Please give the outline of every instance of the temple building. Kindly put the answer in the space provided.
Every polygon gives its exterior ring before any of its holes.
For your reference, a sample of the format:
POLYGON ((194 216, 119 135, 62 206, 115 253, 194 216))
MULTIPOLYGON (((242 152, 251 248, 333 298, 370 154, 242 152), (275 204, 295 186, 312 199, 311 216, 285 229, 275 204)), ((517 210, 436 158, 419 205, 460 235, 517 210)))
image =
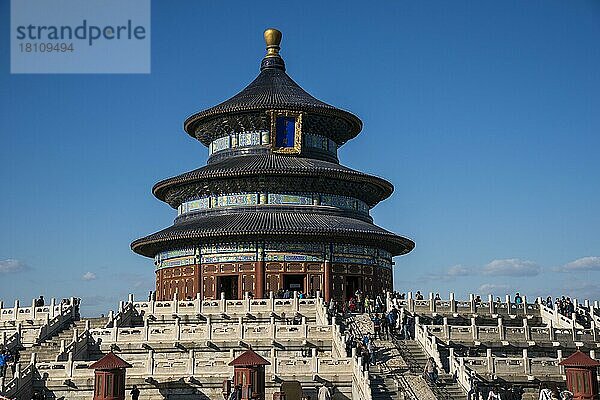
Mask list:
POLYGON ((132 242, 131 247, 136 253, 154 258, 156 269, 156 300, 196 298, 220 298, 223 292, 228 299, 242 298, 247 291, 257 298, 268 297, 269 292, 286 290, 310 293, 322 292, 325 300, 347 298, 359 289, 374 296, 393 289, 392 257, 406 254, 414 248, 414 242, 374 225, 370 209, 393 193, 393 185, 386 180, 351 169, 340 164, 337 153, 340 146, 358 135, 362 128, 362 121, 350 112, 336 108, 313 97, 290 78, 280 55, 281 33, 273 28, 264 32, 268 52, 261 62, 259 76, 238 94, 216 106, 192 115, 184 123, 185 131, 208 148, 207 166, 158 182, 153 188, 154 195, 178 211, 173 226, 132 242))

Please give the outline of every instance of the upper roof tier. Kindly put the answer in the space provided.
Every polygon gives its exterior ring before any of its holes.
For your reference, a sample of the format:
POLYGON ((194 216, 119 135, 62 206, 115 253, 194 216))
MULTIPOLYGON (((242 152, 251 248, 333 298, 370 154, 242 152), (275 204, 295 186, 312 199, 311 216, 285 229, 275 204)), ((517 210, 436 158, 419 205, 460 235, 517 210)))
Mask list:
POLYGON ((215 106, 190 116, 184 123, 184 129, 191 136, 196 138, 207 146, 215 139, 233 132, 269 129, 270 125, 269 111, 280 110, 303 112, 303 131, 321 134, 329 137, 340 145, 355 137, 362 129, 362 121, 350 112, 332 106, 315 98, 304 90, 286 74, 284 61, 279 54, 279 46, 281 39, 281 33, 273 28, 264 32, 267 45, 267 54, 262 60, 259 76, 235 96, 215 106))

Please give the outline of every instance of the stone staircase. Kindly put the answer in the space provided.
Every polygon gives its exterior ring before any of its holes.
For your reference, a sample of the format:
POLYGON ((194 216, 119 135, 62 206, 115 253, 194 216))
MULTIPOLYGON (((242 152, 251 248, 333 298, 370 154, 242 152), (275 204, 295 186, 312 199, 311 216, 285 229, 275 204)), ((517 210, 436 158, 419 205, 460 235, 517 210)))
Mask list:
POLYGON ((36 354, 36 359, 41 362, 50 362, 55 361, 60 352, 61 343, 64 339, 65 345, 67 345, 72 342, 75 328, 80 333, 85 330, 86 321, 90 321, 90 328, 103 328, 108 321, 108 318, 90 318, 92 319, 73 321, 63 329, 50 338, 47 339, 42 342, 30 347, 23 349, 19 352, 20 358, 20 362, 22 366, 28 365, 31 359, 31 354, 35 352, 36 354))
MULTIPOLYGON (((426 364, 428 357, 416 340, 394 340, 395 344, 408 366, 410 371, 415 374, 422 374, 426 364)), ((466 400, 467 398, 463 388, 454 380, 453 376, 445 373, 442 368, 439 374, 437 384, 429 384, 430 389, 435 395, 437 400, 466 400)))
POLYGON ((399 395, 396 382, 393 378, 386 374, 374 369, 370 371, 371 378, 371 382, 372 400, 394 400, 399 399, 399 395))

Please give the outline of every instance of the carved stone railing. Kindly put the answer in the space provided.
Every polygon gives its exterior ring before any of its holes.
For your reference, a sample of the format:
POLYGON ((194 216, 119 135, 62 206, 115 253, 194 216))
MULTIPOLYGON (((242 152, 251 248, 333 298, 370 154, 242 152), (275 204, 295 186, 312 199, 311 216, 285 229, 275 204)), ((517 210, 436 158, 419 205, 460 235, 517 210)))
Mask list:
POLYGON ((46 324, 39 328, 39 332, 37 338, 38 343, 43 341, 53 336, 58 332, 64 329, 65 326, 71 323, 74 319, 78 317, 78 306, 74 304, 72 304, 65 306, 61 306, 60 313, 54 317, 55 318, 50 319, 49 315, 46 316, 47 320, 46 324))
POLYGON ((540 308, 540 313, 543 321, 548 324, 552 323, 555 326, 563 328, 570 328, 574 327, 583 328, 581 325, 576 322, 575 318, 570 318, 564 315, 559 312, 556 303, 553 309, 550 308, 543 304, 539 304, 540 308))
POLYGON ((254 323, 250 320, 243 321, 241 317, 238 321, 232 321, 228 323, 213 323, 209 317, 204 323, 181 323, 178 318, 169 323, 151 323, 147 319, 142 327, 127 327, 97 328, 89 330, 90 337, 97 342, 99 338, 104 343, 135 343, 189 341, 204 341, 208 340, 221 341, 252 339, 279 339, 283 340, 290 339, 322 341, 332 341, 335 327, 331 325, 320 325, 308 324, 304 321, 298 325, 276 324, 274 320, 270 323, 254 323))
POLYGON ((456 300, 453 292, 451 292, 448 299, 435 299, 433 293, 429 293, 428 299, 416 299, 412 292, 408 292, 405 299, 392 298, 390 293, 387 294, 387 305, 388 309, 393 307, 405 309, 412 313, 421 314, 438 314, 447 315, 451 314, 510 315, 537 315, 539 312, 539 303, 527 303, 527 296, 522 296, 522 303, 511 302, 511 297, 507 294, 504 301, 495 301, 492 295, 488 295, 487 301, 480 300, 472 293, 467 301, 456 300))
POLYGON ((51 314, 47 313, 43 314, 44 319, 41 325, 37 324, 32 326, 28 325, 26 320, 18 320, 14 321, 15 327, 15 331, 9 336, 4 330, 0 338, 1 340, 0 344, 11 351, 15 350, 21 347, 27 347, 41 342, 52 336, 57 332, 64 329, 65 325, 70 324, 72 320, 78 316, 78 307, 76 304, 67 306, 63 305, 59 306, 54 317, 50 318, 51 314))
POLYGON ((288 315, 293 315, 296 313, 316 313, 322 302, 321 298, 300 299, 297 292, 294 292, 292 298, 286 299, 279 299, 274 297, 271 293, 269 298, 261 299, 253 299, 248 297, 238 300, 227 300, 224 298, 212 300, 208 299, 201 299, 199 296, 194 299, 188 300, 179 300, 175 299, 166 301, 154 301, 132 302, 135 309, 140 313, 157 316, 164 315, 176 315, 180 316, 189 315, 215 315, 226 314, 233 315, 256 314, 284 313, 288 315))
POLYGON ((449 348, 449 373, 454 376, 456 376, 457 381, 463 388, 467 393, 471 390, 471 382, 470 378, 471 374, 471 369, 465 366, 463 358, 455 356, 453 348, 449 348))
MULTIPOLYGON (((217 376, 225 378, 232 376, 233 368, 229 364, 236 354, 233 352, 201 354, 194 351, 179 353, 172 353, 168 355, 150 350, 146 353, 122 353, 118 355, 133 366, 127 370, 128 377, 139 377, 170 378, 178 376, 213 377, 217 376)), ((309 376, 319 375, 323 377, 329 377, 337 376, 350 381, 353 371, 352 358, 317 357, 315 351, 311 357, 278 357, 276 350, 272 349, 270 355, 264 353, 264 357, 270 361, 271 365, 266 366, 266 375, 272 380, 274 376, 281 377, 287 377, 304 375, 309 376)), ((41 375, 48 374, 48 379, 58 379, 89 378, 93 376, 93 371, 88 368, 94 361, 75 361, 71 359, 65 361, 45 362, 36 362, 35 367, 41 375)))
MULTIPOLYGON (((563 354, 561 349, 557 350, 557 357, 528 357, 528 349, 523 349, 522 357, 498 357, 493 355, 491 349, 487 350, 486 356, 478 357, 459 357, 454 354, 453 349, 451 349, 451 369, 462 368, 466 370, 472 370, 479 374, 495 375, 500 377, 515 376, 523 376, 530 380, 537 378, 544 380, 549 377, 560 378, 564 377, 564 367, 558 364, 563 360, 563 354)), ((595 359, 595 353, 593 350, 589 352, 591 358, 595 359)))
POLYGON ((17 331, 16 331, 10 335, 3 331, 0 343, 0 348, 6 349, 10 352, 14 351, 22 346, 21 337, 21 328, 19 324, 17 331))
POLYGON ((20 398, 29 393, 24 393, 30 390, 31 388, 34 376, 34 369, 33 364, 30 364, 23 369, 21 369, 21 364, 16 364, 15 376, 11 380, 4 384, 4 387, 1 393, 6 397, 10 399, 15 398, 20 398))
POLYGON ((503 326, 503 320, 499 318, 497 326, 481 326, 473 324, 466 326, 449 325, 445 317, 442 325, 427 325, 426 328, 429 333, 446 342, 453 341, 463 341, 470 342, 474 341, 485 342, 499 341, 516 342, 538 342, 583 343, 597 343, 600 339, 600 331, 594 326, 588 329, 580 328, 563 328, 550 326, 534 327, 528 325, 528 320, 524 318, 522 327, 503 326))
POLYGON ((370 384, 369 373, 368 371, 362 369, 361 363, 359 362, 359 358, 353 355, 352 360, 352 398, 355 399, 368 400, 372 400, 372 392, 370 384))
MULTIPOLYGON (((4 307, 3 301, 0 301, 0 322, 5 321, 43 320, 48 316, 51 319, 61 313, 62 304, 56 304, 56 300, 52 297, 50 304, 42 306, 35 306, 36 299, 33 299, 30 307, 21 307, 19 300, 15 300, 13 307, 4 307)), ((72 304, 77 299, 71 298, 70 303, 72 304)))
POLYGON ((61 343, 61 349, 56 357, 56 361, 64 361, 69 359, 76 360, 87 359, 89 348, 91 341, 90 322, 85 320, 85 328, 80 332, 76 327, 73 331, 73 338, 68 344, 63 341, 61 343))
POLYGON ((427 328, 419 323, 419 318, 418 315, 415 319, 415 339, 426 353, 429 357, 433 357, 438 366, 443 366, 441 359, 436 337, 428 332, 427 328))
POLYGON ((108 314, 108 319, 105 325, 105 328, 125 326, 130 326, 133 320, 141 314, 133 302, 133 295, 129 295, 129 301, 125 302, 120 300, 119 308, 116 314, 111 310, 108 314))

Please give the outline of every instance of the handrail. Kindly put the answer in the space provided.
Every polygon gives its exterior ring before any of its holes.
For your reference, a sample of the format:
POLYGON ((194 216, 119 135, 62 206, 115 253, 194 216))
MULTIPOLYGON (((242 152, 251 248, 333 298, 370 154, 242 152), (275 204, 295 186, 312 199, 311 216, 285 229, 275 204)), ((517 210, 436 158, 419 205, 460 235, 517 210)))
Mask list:
POLYGON ((34 365, 30 363, 22 371, 20 363, 16 365, 15 376, 9 382, 4 385, 4 395, 8 398, 18 398, 22 391, 30 388, 32 384, 34 372, 34 365))

